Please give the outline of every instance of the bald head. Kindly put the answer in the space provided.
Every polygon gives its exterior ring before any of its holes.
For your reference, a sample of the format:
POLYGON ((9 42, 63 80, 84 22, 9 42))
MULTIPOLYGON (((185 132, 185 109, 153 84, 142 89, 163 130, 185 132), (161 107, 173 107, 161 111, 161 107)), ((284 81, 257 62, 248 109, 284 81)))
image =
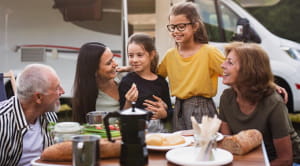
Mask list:
POLYGON ((26 66, 22 73, 18 76, 17 81, 17 95, 20 100, 25 101, 30 99, 32 95, 36 92, 42 93, 46 93, 46 92, 50 85, 50 78, 55 77, 58 79, 58 77, 55 71, 52 67, 46 65, 40 64, 32 64, 27 66, 26 66))

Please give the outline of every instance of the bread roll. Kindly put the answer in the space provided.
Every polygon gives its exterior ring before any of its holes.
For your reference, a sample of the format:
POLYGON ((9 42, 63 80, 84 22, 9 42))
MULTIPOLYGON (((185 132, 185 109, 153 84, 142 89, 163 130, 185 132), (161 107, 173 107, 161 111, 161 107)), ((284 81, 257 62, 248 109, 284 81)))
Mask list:
POLYGON ((152 134, 146 137, 146 143, 147 145, 158 146, 172 146, 181 144, 185 143, 185 141, 184 137, 178 134, 162 135, 164 134, 152 134))
POLYGON ((44 149, 44 150, 41 155, 41 160, 48 161, 72 161, 72 141, 67 141, 59 143, 58 143, 48 147, 44 149))
MULTIPOLYGON (((58 143, 48 147, 43 151, 40 158, 45 161, 72 161, 72 141, 67 141, 59 143, 58 143)), ((121 142, 121 140, 117 140, 113 143, 109 141, 106 139, 101 139, 100 142, 99 147, 100 145, 100 152, 99 157, 104 158, 120 157, 121 142)))
POLYGON ((113 143, 107 140, 108 139, 104 139, 100 141, 100 157, 103 158, 109 158, 118 157, 120 156, 121 146, 121 140, 117 140, 113 143))
POLYGON ((253 129, 249 129, 251 130, 246 130, 242 131, 237 134, 232 136, 228 136, 223 139, 221 143, 221 147, 229 151, 234 154, 238 155, 242 155, 247 153, 261 144, 262 140, 262 135, 259 130, 253 129))
POLYGON ((162 146, 163 144, 163 136, 160 134, 150 134, 152 135, 148 135, 146 138, 146 143, 147 145, 158 146, 162 146))
POLYGON ((181 144, 185 143, 185 141, 184 137, 178 134, 173 134, 165 136, 165 138, 163 142, 163 145, 166 146, 172 146, 181 144))

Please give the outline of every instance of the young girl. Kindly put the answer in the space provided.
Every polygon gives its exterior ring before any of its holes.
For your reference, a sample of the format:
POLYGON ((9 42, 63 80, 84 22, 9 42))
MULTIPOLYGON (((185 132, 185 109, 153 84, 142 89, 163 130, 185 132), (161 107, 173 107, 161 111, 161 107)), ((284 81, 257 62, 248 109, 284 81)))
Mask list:
POLYGON ((175 41, 176 47, 168 50, 161 63, 158 67, 158 74, 164 77, 168 77, 172 96, 176 96, 175 108, 173 118, 173 131, 191 129, 192 127, 190 117, 194 116, 200 123, 203 115, 213 116, 217 113, 216 108, 212 99, 216 94, 217 88, 218 75, 222 74, 221 64, 225 59, 222 53, 216 48, 208 44, 207 32, 194 4, 190 2, 186 2, 182 3, 176 4, 172 7, 169 17, 169 25, 166 27, 175 41))
MULTIPOLYGON (((135 107, 152 111, 153 114, 152 119, 167 119, 171 114, 172 107, 171 104, 168 84, 165 79, 160 76, 156 75, 156 71, 158 60, 158 56, 152 38, 147 35, 143 34, 134 34, 129 38, 128 47, 128 51, 129 63, 133 71, 123 78, 119 86, 120 106, 121 110, 131 107, 132 102, 135 102, 135 107)), ((149 126, 148 131, 153 132, 159 131, 162 129, 158 121, 152 121, 149 126), (159 125, 150 125, 155 122, 159 125)))

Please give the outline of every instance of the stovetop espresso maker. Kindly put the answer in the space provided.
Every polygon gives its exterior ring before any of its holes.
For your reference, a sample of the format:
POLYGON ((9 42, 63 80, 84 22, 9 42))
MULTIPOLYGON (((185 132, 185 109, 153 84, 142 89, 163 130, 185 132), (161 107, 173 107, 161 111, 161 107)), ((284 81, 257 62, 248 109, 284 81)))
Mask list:
POLYGON ((108 113, 104 118, 104 124, 106 129, 107 137, 109 141, 114 142, 114 140, 112 140, 109 125, 109 118, 116 117, 120 119, 120 129, 122 138, 121 149, 120 161, 120 165, 125 166, 142 166, 148 164, 148 153, 145 141, 145 137, 146 121, 150 120, 152 114, 151 112, 136 108, 131 108, 121 111, 117 111, 108 113))

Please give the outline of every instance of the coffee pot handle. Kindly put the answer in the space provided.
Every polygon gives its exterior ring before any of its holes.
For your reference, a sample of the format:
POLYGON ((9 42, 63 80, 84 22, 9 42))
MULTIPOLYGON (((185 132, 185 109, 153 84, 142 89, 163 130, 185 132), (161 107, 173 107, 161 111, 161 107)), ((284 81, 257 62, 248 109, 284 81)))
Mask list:
POLYGON ((148 110, 146 119, 147 121, 151 120, 152 116, 153 116, 153 112, 149 111, 148 110))
POLYGON ((104 118, 104 125, 105 127, 108 140, 112 142, 115 142, 115 140, 112 140, 111 135, 110 129, 109 126, 109 119, 112 117, 120 117, 120 113, 119 111, 115 111, 113 112, 109 112, 104 118))

